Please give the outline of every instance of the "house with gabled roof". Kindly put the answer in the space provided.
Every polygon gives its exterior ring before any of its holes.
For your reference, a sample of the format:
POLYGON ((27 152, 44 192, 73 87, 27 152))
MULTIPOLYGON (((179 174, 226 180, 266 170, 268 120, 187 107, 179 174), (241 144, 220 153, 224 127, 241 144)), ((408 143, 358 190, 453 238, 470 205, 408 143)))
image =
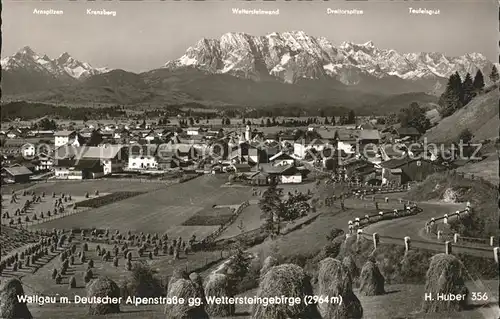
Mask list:
POLYGON ((294 165, 275 166, 270 163, 260 163, 253 168, 255 172, 250 175, 250 183, 254 185, 267 185, 272 183, 293 184, 301 183, 310 171, 302 167, 298 167, 294 165))
POLYGON ((156 169, 158 166, 157 156, 158 144, 146 144, 142 145, 138 144, 134 144, 129 147, 128 166, 128 170, 141 170, 156 169))
POLYGON ((381 163, 380 165, 382 169, 382 184, 393 183, 400 184, 404 184, 415 181, 422 181, 430 175, 442 171, 446 169, 446 167, 436 162, 425 159, 406 157, 405 158, 393 159, 381 163))
POLYGON ((31 170, 26 167, 22 165, 15 164, 15 165, 10 166, 6 167, 2 167, 1 171, 2 181, 6 183, 25 183, 30 181, 30 177, 34 174, 31 170))

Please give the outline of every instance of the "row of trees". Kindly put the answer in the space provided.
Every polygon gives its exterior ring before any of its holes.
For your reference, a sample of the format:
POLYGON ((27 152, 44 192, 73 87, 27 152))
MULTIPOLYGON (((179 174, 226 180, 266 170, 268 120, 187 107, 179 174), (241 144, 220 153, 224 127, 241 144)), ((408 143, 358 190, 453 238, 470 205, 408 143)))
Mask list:
MULTIPOLYGON (((445 92, 441 95, 438 103, 440 107, 439 110, 441 116, 446 117, 450 115, 470 102, 474 97, 483 92, 485 85, 484 77, 482 71, 478 70, 473 80, 471 76, 468 72, 463 81, 457 72, 451 75, 448 81, 445 92)), ((497 68, 494 65, 489 76, 490 80, 495 83, 499 80, 499 76, 497 68)))

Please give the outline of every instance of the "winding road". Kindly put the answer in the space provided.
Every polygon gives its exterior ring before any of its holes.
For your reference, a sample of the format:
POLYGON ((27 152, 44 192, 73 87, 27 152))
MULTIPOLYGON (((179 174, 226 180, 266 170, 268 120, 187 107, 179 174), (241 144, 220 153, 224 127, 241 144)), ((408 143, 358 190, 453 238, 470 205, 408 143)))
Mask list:
MULTIPOLYGON (((391 220, 381 221, 367 226, 362 229, 365 237, 371 239, 373 233, 378 233, 380 237, 380 242, 393 244, 404 245, 404 237, 409 235, 412 247, 445 252, 445 244, 427 236, 424 227, 425 223, 434 217, 440 217, 447 213, 451 213, 465 208, 465 204, 459 204, 436 202, 421 202, 417 204, 424 210, 417 215, 409 216, 391 220)), ((474 256, 490 258, 494 258, 493 247, 473 247, 457 244, 452 244, 452 253, 461 253, 474 256)))

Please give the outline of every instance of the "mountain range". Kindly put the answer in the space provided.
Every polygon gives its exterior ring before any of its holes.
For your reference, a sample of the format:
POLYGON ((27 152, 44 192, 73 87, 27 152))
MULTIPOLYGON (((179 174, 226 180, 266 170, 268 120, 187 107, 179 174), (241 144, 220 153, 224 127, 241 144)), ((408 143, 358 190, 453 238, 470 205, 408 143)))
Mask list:
POLYGON ((87 63, 78 61, 65 52, 55 59, 37 53, 26 46, 13 55, 1 60, 3 96, 9 99, 22 99, 40 102, 86 104, 90 102, 135 105, 163 105, 193 102, 217 105, 261 106, 284 103, 333 105, 354 108, 371 106, 383 108, 386 100, 406 103, 406 98, 431 100, 444 89, 447 77, 456 71, 463 76, 468 72, 474 74, 479 68, 488 74, 493 64, 480 53, 472 53, 457 57, 449 57, 441 53, 400 53, 391 49, 379 49, 371 42, 360 44, 345 42, 337 47, 324 38, 317 38, 300 31, 293 31, 259 36, 253 36, 243 33, 226 33, 218 39, 202 39, 187 49, 184 55, 148 72, 135 73, 117 69, 96 68, 87 63))
POLYGON ((165 63, 166 68, 175 68, 191 66, 213 73, 229 74, 255 80, 262 80, 271 77, 276 77, 287 83, 292 83, 301 78, 315 79, 334 78, 347 85, 355 85, 361 82, 364 77, 374 77, 379 79, 393 77, 408 80, 436 80, 448 77, 456 71, 463 77, 467 72, 474 74, 477 70, 491 68, 492 64, 481 53, 472 53, 457 57, 448 57, 441 53, 431 52, 409 53, 403 54, 391 49, 378 49, 372 41, 362 44, 346 42, 337 47, 325 38, 309 36, 304 31, 291 31, 293 32, 273 33, 263 36, 253 36, 243 33, 226 33, 219 39, 201 39, 195 46, 188 48, 185 54, 179 59, 165 63))

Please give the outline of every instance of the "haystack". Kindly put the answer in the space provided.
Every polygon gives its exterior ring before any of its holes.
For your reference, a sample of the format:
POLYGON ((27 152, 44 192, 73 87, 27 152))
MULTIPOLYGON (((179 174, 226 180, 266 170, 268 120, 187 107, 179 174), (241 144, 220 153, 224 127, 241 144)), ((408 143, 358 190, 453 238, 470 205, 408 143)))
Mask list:
MULTIPOLYGON (((209 319, 208 314, 205 312, 203 303, 199 306, 194 305, 190 306, 188 302, 180 303, 166 304, 164 311, 167 319, 209 319)), ((199 291, 196 286, 192 281, 185 279, 179 279, 170 286, 169 284, 169 290, 166 298, 171 298, 175 297, 180 298, 184 298, 184 300, 188 300, 191 298, 202 298, 199 295, 199 291)))
POLYGON ((330 302, 318 304, 318 308, 323 318, 336 319, 353 319, 362 318, 363 314, 363 309, 359 300, 352 291, 352 280, 347 269, 342 264, 340 261, 332 258, 326 258, 320 262, 319 266, 318 279, 319 289, 317 295, 327 297, 342 296, 342 303, 340 304, 330 302))
MULTIPOLYGON (((263 298, 267 297, 286 296, 292 298, 299 298, 303 300, 305 295, 313 295, 313 291, 309 278, 305 273, 302 268, 294 264, 282 264, 282 265, 271 267, 261 279, 257 293, 257 296, 263 298)), ((301 302, 294 305, 282 304, 269 304, 266 306, 261 303, 252 305, 251 314, 251 318, 256 319, 296 318, 321 318, 315 305, 308 305, 301 302)))
POLYGON ((205 299, 204 289, 203 286, 203 282, 201 277, 198 273, 194 272, 189 275, 189 279, 193 282, 198 290, 198 294, 201 298, 205 299))
MULTIPOLYGON (((234 296, 232 292, 232 288, 226 275, 217 273, 214 273, 209 276, 204 289, 205 296, 210 297, 226 297, 230 298, 234 296)), ((205 306, 206 311, 210 316, 219 317, 224 317, 233 316, 235 312, 235 308, 234 304, 218 304, 212 303, 205 306)))
POLYGON ((260 271, 260 276, 261 278, 266 274, 269 269, 273 267, 278 265, 279 262, 278 261, 275 257, 271 256, 268 256, 264 261, 262 267, 260 271))
POLYGON ((370 260, 368 260, 363 267, 361 271, 360 280, 360 293, 361 293, 367 296, 372 296, 385 294, 384 283, 385 283, 385 279, 381 273, 376 263, 370 260))
POLYGON ((458 300, 449 301, 437 300, 437 296, 440 294, 449 295, 468 295, 468 290, 464 283, 465 269, 461 261, 455 256, 441 253, 436 255, 431 258, 430 265, 426 275, 425 293, 430 293, 434 300, 423 300, 423 311, 427 313, 436 312, 443 312, 458 311, 463 310, 467 305, 465 300, 456 301, 458 300))
POLYGON ((350 274, 352 280, 356 279, 360 274, 359 269, 356 264, 354 258, 350 255, 347 256, 342 259, 342 264, 349 273, 349 276, 350 274))
POLYGON ((189 279, 189 277, 186 271, 182 269, 174 269, 174 270, 171 277, 170 278, 168 284, 167 289, 171 289, 170 288, 177 280, 182 279, 189 279))
MULTIPOLYGON (((107 277, 100 277, 90 283, 87 288, 87 295, 89 298, 96 297, 104 297, 108 296, 112 298, 120 298, 120 290, 117 284, 112 280, 107 277)), ((89 307, 88 315, 100 315, 116 313, 120 313, 120 307, 118 303, 92 303, 89 307)))
POLYGON ((24 290, 22 284, 20 280, 16 278, 12 278, 4 282, 0 289, 0 318, 7 319, 29 319, 33 318, 26 304, 19 301, 17 297, 24 295, 24 290))

